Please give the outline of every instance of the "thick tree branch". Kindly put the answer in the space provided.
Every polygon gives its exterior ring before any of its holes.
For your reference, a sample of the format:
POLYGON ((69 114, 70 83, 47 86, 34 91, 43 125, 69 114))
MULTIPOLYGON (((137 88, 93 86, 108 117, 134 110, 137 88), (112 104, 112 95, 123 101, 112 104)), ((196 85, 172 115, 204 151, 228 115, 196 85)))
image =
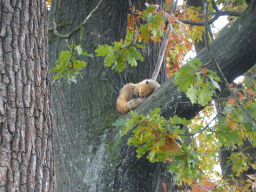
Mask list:
POLYGON ((204 17, 205 21, 204 25, 205 33, 204 31, 205 42, 208 53, 210 56, 212 63, 215 67, 223 83, 224 83, 226 87, 229 91, 232 96, 236 101, 239 108, 251 118, 254 122, 256 125, 256 120, 252 115, 244 106, 239 99, 236 94, 231 88, 229 85, 229 84, 217 62, 211 49, 210 46, 208 32, 208 6, 209 2, 206 0, 204 5, 205 19, 204 17))
POLYGON ((68 34, 64 35, 59 33, 57 30, 57 26, 54 20, 53 18, 53 20, 54 28, 50 30, 53 30, 54 34, 58 37, 62 39, 69 39, 77 32, 82 29, 87 22, 93 15, 103 2, 105 0, 100 0, 100 1, 97 5, 89 14, 82 23, 68 34))
POLYGON ((212 2, 212 5, 216 12, 219 13, 220 12, 214 0, 210 1, 212 2))
MULTIPOLYGON (((217 61, 224 75, 228 82, 232 82, 235 78, 241 75, 250 69, 256 62, 255 56, 256 52, 256 24, 256 7, 252 11, 250 6, 248 7, 242 17, 238 18, 233 25, 226 30, 216 39, 211 43, 211 48, 214 55, 218 56, 217 61)), ((185 117, 189 119, 193 118, 203 107, 196 104, 192 104, 185 94, 177 91, 177 86, 173 83, 174 77, 172 77, 162 84, 160 88, 149 97, 147 98, 146 102, 142 103, 136 110, 140 113, 147 114, 152 110, 156 108, 161 108, 160 114, 167 118, 168 118, 176 114, 181 117, 185 117)), ((200 51, 196 57, 204 64, 209 63, 206 68, 216 71, 215 67, 211 61, 206 49, 206 48, 200 51)))

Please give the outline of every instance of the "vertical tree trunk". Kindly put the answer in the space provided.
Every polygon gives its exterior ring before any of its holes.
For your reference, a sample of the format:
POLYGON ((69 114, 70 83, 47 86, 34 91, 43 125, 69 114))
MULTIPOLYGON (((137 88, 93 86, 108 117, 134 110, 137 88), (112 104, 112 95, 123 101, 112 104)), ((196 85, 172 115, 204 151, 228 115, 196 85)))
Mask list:
MULTIPOLYGON (((137 159, 134 148, 128 148, 127 143, 127 138, 120 138, 119 134, 119 130, 111 125, 120 114, 116 110, 116 100, 122 86, 130 82, 136 83, 146 78, 150 78, 153 72, 157 57, 159 45, 150 45, 148 49, 143 50, 143 54, 145 58, 144 62, 139 62, 137 68, 127 68, 124 72, 120 73, 114 71, 110 68, 104 66, 103 58, 95 56, 92 59, 88 58, 83 58, 88 64, 83 72, 83 76, 77 77, 77 84, 72 83, 68 84, 64 81, 57 81, 53 84, 54 116, 56 128, 56 165, 57 191, 87 191, 91 192, 100 191, 104 192, 107 191, 148 191, 161 191, 164 181, 168 186, 172 184, 170 174, 167 173, 166 165, 162 164, 150 164, 146 158, 137 159)), ((103 4, 93 17, 89 21, 84 28, 83 33, 83 37, 80 42, 78 33, 68 43, 82 44, 83 49, 93 54, 98 44, 110 44, 125 37, 127 16, 129 9, 129 0, 123 0, 114 1, 110 0, 105 0, 103 4)), ((63 27, 58 29, 62 34, 66 34, 80 24, 100 1, 88 0, 55 0, 52 5, 50 18, 54 18, 58 25, 63 27)), ((68 50, 66 42, 53 37, 50 40, 50 61, 53 66, 61 50, 68 50)), ((145 8, 145 4, 146 0, 133 0, 132 2, 135 7, 139 9, 145 8)), ((165 77, 165 73, 163 69, 158 80, 161 84, 165 77)), ((162 3, 159 1, 146 1, 149 3, 162 3)))
POLYGON ((0 191, 54 191, 54 184, 53 179, 54 173, 53 148, 54 144, 53 142, 54 134, 52 125, 51 110, 51 98, 50 81, 48 61, 48 41, 47 12, 45 0, 1 0, 0 9, 0 19, 1 23, 0 38, 0 135, 0 191))

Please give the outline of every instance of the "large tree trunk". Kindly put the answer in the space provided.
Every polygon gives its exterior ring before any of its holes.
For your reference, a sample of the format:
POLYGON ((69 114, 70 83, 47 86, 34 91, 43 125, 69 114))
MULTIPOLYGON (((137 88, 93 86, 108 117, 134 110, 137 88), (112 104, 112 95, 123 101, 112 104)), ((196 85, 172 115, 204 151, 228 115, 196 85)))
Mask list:
MULTIPOLYGON (((154 68, 152 64, 156 63, 157 55, 157 45, 151 45, 148 49, 143 51, 145 58, 144 62, 139 64, 136 69, 127 69, 120 74, 104 66, 102 58, 96 56, 92 59, 86 58, 88 64, 83 73, 83 78, 79 77, 77 84, 67 84, 59 80, 53 85, 54 99, 54 117, 57 130, 56 139, 57 146, 56 153, 57 158, 56 169, 58 191, 162 191, 165 183, 168 190, 174 190, 172 178, 170 174, 166 172, 166 164, 150 164, 146 158, 136 159, 134 148, 127 147, 127 137, 119 138, 119 129, 111 126, 119 114, 115 109, 115 101, 122 86, 129 82, 136 83, 143 79, 150 77, 154 68)), ((213 49, 224 72, 229 81, 246 71, 255 63, 251 60, 255 51, 255 14, 247 12, 234 27, 229 29, 229 33, 225 34, 213 43, 213 49), (239 41, 250 41, 250 45, 239 41)), ((88 23, 85 28, 83 41, 79 42, 79 35, 74 36, 70 42, 81 43, 84 49, 91 52, 100 44, 109 44, 115 40, 118 41, 124 37, 126 26, 126 19, 128 11, 128 0, 115 1, 105 0, 103 5, 88 23)), ((177 92, 177 88, 172 82, 174 78, 171 78, 137 110, 146 113, 157 107, 162 107, 161 114, 167 118, 176 114, 183 117, 192 118, 202 108, 197 105, 192 105, 184 94, 177 92)), ((77 1, 55 0, 52 7, 52 15, 63 27, 61 32, 66 33, 81 23, 98 2, 90 0, 77 1)), ((51 64, 54 64, 60 51, 66 48, 65 41, 51 37, 51 64)), ((205 63, 210 61, 205 49, 199 53, 198 58, 205 63)), ((141 0, 132 1, 137 8, 143 8, 145 1, 141 0)), ((160 83, 164 80, 162 72, 159 79, 160 83)))
POLYGON ((1 0, 0 9, 1 26, 0 39, 0 191, 54 191, 54 169, 53 142, 54 134, 52 125, 51 110, 51 100, 50 77, 48 62, 48 39, 47 12, 45 0, 21 0, 15 1, 5 0, 1 0))
MULTIPOLYGON (((83 77, 77 77, 77 84, 72 83, 68 84, 63 81, 57 81, 53 84, 54 116, 56 128, 56 142, 57 146, 56 151, 56 167, 57 191, 89 191, 93 192, 98 191, 148 191, 146 192, 163 190, 163 183, 166 183, 168 188, 172 184, 170 176, 167 172, 166 165, 162 164, 154 164, 150 163, 144 158, 137 160, 135 150, 127 147, 127 138, 121 140, 118 134, 118 130, 111 125, 120 114, 116 110, 116 100, 122 86, 130 82, 136 83, 146 78, 150 78, 153 72, 157 57, 159 45, 149 45, 149 49, 142 51, 145 58, 144 62, 139 62, 137 68, 127 68, 124 72, 120 73, 114 71, 110 68, 106 67, 102 58, 96 56, 92 59, 84 58, 88 63, 83 73, 83 77)), ((82 47, 90 53, 96 49, 98 44, 110 44, 114 41, 118 41, 125 37, 127 16, 129 9, 129 1, 125 0, 111 1, 113 0, 105 0, 101 7, 85 26, 83 38, 80 43, 78 33, 69 41, 77 44, 81 43, 82 47)), ((51 18, 55 17, 55 21, 66 21, 58 24, 69 24, 58 30, 64 34, 79 25, 90 12, 97 5, 98 1, 88 0, 71 1, 69 0, 57 0, 53 2, 51 10, 51 18)), ((54 65, 60 51, 67 49, 65 41, 52 37, 50 40, 50 52, 51 64, 54 65)), ((145 4, 146 0, 134 0, 132 2, 135 7, 139 9, 145 8, 145 4)), ((165 79, 165 71, 162 70, 158 79, 160 83, 165 79)), ((150 3, 160 3, 155 0, 150 3)))

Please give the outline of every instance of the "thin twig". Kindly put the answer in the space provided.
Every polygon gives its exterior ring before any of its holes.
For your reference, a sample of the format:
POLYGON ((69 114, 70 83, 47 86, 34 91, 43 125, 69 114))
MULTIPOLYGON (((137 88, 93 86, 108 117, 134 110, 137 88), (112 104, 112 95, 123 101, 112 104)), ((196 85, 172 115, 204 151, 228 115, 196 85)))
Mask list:
MULTIPOLYGON (((193 136, 202 132, 208 128, 210 128, 209 125, 215 120, 217 116, 215 116, 204 128, 199 131, 195 132, 196 133, 184 134, 177 134, 180 136, 193 136)), ((213 132, 212 129, 211 131, 213 132)))
POLYGON ((89 14, 82 23, 68 34, 67 35, 63 35, 58 32, 56 28, 57 28, 56 24, 54 20, 53 18, 53 21, 54 27, 53 31, 56 36, 62 39, 70 39, 74 33, 75 34, 78 31, 82 29, 82 28, 93 15, 103 2, 105 0, 100 0, 100 1, 97 5, 89 14))
POLYGON ((70 51, 72 51, 70 45, 68 43, 68 39, 65 40, 66 45, 70 51))
MULTIPOLYGON (((172 23, 169 23, 168 28, 163 39, 161 47, 159 52, 157 61, 154 72, 153 73, 151 79, 156 80, 157 78, 162 65, 164 57, 166 53, 166 49, 168 44, 169 38, 171 34, 172 30, 173 32, 173 28, 171 24, 172 23)), ((176 1, 170 10, 171 11, 170 14, 173 15, 176 9, 177 5, 177 0, 176 1)))
POLYGON ((222 81, 231 94, 231 96, 235 99, 237 104, 239 108, 251 118, 256 125, 256 120, 254 116, 246 109, 239 99, 236 94, 231 88, 229 85, 229 84, 223 73, 216 60, 216 59, 213 54, 209 44, 208 27, 208 4, 209 4, 208 0, 205 0, 204 6, 205 16, 204 27, 205 31, 204 34, 205 42, 207 50, 212 62, 214 65, 222 81))
POLYGON ((156 80, 162 65, 163 60, 166 53, 166 50, 168 43, 170 35, 173 30, 173 28, 171 24, 169 24, 168 29, 166 33, 163 41, 161 47, 158 58, 155 69, 152 75, 151 79, 156 80))
POLYGON ((243 86, 246 87, 247 87, 255 77, 256 73, 256 69, 254 72, 254 74, 253 72, 251 79, 250 77, 250 81, 249 79, 248 82, 243 86))
MULTIPOLYGON (((220 11, 215 13, 214 12, 214 17, 208 21, 208 24, 212 24, 215 21, 221 16, 227 16, 225 15, 234 16, 239 16, 243 13, 242 12, 236 11, 220 11)), ((187 24, 195 25, 199 26, 203 26, 204 24, 204 22, 197 21, 185 20, 179 20, 179 21, 184 23, 187 24)))

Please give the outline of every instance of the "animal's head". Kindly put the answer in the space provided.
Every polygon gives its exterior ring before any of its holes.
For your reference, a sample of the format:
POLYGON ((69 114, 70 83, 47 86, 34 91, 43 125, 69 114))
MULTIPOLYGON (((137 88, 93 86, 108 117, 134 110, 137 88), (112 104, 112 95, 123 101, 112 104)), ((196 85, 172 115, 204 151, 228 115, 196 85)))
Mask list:
POLYGON ((148 79, 145 80, 137 84, 134 90, 134 94, 139 96, 140 97, 146 97, 150 95, 156 88, 160 87, 160 84, 154 80, 148 79))

